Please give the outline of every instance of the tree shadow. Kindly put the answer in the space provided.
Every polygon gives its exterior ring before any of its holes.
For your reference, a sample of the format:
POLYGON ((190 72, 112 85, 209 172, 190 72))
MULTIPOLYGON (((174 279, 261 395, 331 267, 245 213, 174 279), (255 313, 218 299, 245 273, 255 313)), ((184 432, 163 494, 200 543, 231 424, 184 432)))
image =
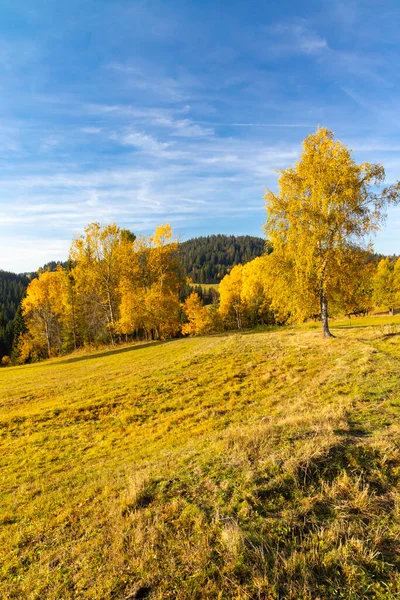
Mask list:
POLYGON ((106 350, 79 356, 73 356, 63 359, 57 359, 49 361, 48 360, 18 367, 19 369, 29 367, 33 365, 47 366, 48 367, 74 363, 96 359, 105 358, 116 355, 132 352, 136 350, 158 346, 178 341, 174 339, 165 340, 141 343, 133 346, 131 346, 106 350))
POLYGON ((372 326, 370 325, 340 325, 330 324, 330 328, 333 329, 342 329, 346 330, 357 329, 369 328, 372 326))
POLYGON ((400 335, 400 332, 391 332, 393 333, 388 333, 383 335, 382 338, 382 340, 385 340, 389 338, 395 337, 400 335))

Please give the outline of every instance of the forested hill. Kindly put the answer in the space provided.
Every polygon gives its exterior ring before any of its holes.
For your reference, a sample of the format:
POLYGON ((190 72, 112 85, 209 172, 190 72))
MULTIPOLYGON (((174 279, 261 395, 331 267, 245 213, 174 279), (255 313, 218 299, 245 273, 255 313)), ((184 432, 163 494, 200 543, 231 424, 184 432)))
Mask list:
POLYGON ((195 238, 190 239, 180 244, 180 249, 181 261, 187 275, 196 283, 219 283, 224 276, 229 273, 232 267, 240 263, 244 264, 265 253, 266 241, 262 238, 251 236, 243 236, 223 235, 222 234, 195 238))
POLYGON ((5 354, 10 353, 13 336, 13 321, 17 311, 20 302, 24 294, 29 281, 28 277, 24 274, 16 274, 0 270, 0 358, 5 354))

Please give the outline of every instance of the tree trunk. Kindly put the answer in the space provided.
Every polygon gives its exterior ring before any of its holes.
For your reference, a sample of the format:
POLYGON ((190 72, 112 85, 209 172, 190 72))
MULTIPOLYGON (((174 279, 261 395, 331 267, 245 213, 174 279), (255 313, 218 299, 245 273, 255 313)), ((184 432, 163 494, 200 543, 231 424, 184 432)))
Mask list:
POLYGON ((73 340, 74 348, 75 352, 77 350, 76 331, 76 325, 75 304, 74 290, 71 286, 71 297, 72 317, 72 326, 73 340))
POLYGON ((51 355, 51 351, 50 334, 50 330, 49 326, 47 322, 45 322, 45 329, 47 345, 48 357, 49 359, 51 355))
POLYGON ((331 333, 329 329, 328 318, 328 302, 325 293, 321 288, 320 293, 321 320, 322 322, 323 336, 326 338, 335 337, 331 333))

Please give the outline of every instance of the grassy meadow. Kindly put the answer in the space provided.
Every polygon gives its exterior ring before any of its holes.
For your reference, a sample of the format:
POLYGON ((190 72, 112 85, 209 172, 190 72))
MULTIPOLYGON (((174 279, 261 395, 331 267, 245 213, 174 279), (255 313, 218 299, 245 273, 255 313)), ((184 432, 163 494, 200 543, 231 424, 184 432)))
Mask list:
POLYGON ((336 339, 324 340, 317 325, 218 335, 120 347, 90 354, 79 353, 41 363, 0 369, 0 598, 36 600, 99 599, 315 599, 399 599, 400 595, 400 317, 368 317, 332 322, 336 339))
POLYGON ((195 288, 199 286, 203 289, 203 291, 207 292, 211 289, 218 291, 219 285, 218 283, 193 283, 193 282, 190 284, 192 288, 195 288))

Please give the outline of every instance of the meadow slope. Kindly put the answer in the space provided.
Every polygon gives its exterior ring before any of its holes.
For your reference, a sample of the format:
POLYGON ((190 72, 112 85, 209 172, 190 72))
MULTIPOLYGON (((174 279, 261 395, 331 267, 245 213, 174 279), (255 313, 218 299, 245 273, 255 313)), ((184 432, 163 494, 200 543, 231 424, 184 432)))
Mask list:
POLYGON ((210 336, 123 347, 90 354, 77 354, 37 364, 0 370, 0 597, 12 599, 228 599, 333 599, 398 598, 400 594, 400 326, 395 319, 355 320, 356 327, 332 327, 337 339, 324 341, 316 328, 297 328, 210 336))

